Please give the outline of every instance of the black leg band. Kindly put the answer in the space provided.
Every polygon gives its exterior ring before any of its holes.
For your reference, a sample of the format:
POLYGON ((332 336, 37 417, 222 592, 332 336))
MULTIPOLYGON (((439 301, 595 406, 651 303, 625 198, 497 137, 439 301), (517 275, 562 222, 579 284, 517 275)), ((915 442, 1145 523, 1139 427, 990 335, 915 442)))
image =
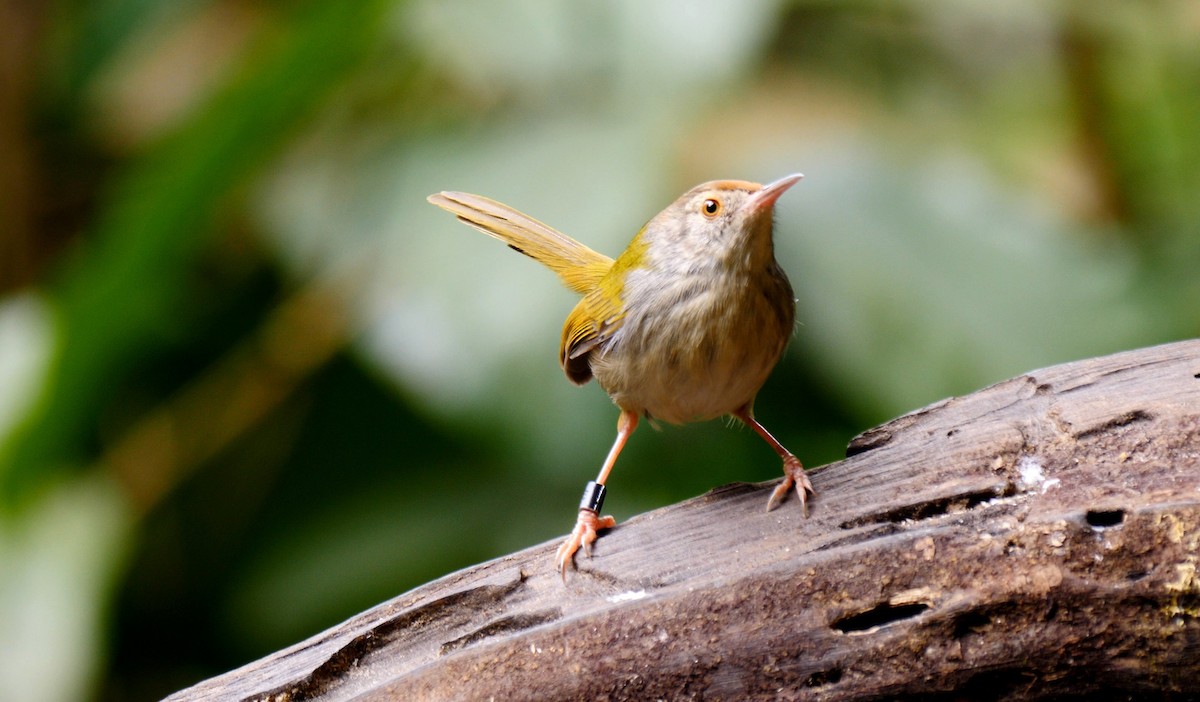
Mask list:
POLYGON ((580 505, 580 509, 586 509, 594 512, 599 513, 602 508, 606 492, 605 486, 594 481, 589 481, 586 485, 580 505))

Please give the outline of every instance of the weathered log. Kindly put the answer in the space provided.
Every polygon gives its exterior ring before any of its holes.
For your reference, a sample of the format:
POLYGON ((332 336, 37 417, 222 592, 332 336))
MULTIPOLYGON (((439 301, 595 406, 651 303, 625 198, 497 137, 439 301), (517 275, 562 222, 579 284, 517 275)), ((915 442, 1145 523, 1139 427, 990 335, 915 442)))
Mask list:
POLYGON ((767 514, 763 508, 770 485, 734 485, 628 520, 604 536, 564 584, 552 565, 555 541, 479 565, 415 589, 293 647, 175 694, 170 700, 517 699, 899 699, 1191 698, 1200 687, 1200 343, 1189 341, 1056 366, 917 410, 854 439, 844 460, 812 472, 817 493, 806 520, 794 500, 767 514))

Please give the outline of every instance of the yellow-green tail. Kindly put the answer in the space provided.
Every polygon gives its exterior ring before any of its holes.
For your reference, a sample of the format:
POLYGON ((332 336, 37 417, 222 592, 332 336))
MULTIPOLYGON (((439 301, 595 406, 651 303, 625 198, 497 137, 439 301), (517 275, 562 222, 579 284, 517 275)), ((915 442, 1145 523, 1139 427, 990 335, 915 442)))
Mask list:
POLYGON ((428 201, 455 215, 466 224, 505 243, 512 248, 538 261, 556 273, 567 287, 580 294, 585 294, 594 289, 613 264, 613 259, 595 251, 550 227, 503 204, 481 196, 459 192, 442 192, 428 196, 428 201))

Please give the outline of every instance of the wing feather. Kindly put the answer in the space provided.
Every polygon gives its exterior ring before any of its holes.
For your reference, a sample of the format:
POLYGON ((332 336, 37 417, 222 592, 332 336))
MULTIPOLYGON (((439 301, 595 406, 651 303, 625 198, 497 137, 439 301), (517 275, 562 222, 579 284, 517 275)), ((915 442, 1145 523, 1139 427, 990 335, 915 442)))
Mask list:
POLYGON ((590 356, 601 349, 604 343, 610 339, 621 326, 622 318, 617 299, 600 288, 596 288, 581 300, 568 316, 564 324, 560 349, 560 363, 569 380, 578 385, 586 384, 592 377, 590 356))

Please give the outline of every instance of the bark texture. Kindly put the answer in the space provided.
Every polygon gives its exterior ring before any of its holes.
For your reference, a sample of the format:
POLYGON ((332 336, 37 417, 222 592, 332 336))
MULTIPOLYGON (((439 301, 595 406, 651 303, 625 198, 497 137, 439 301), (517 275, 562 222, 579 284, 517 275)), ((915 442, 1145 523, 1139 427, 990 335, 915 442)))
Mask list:
POLYGON ((913 412, 855 438, 846 459, 811 473, 817 494, 806 520, 793 498, 771 514, 763 511, 771 485, 736 484, 629 520, 600 538, 593 559, 581 558, 564 586, 552 564, 555 541, 470 568, 413 590, 291 648, 175 694, 172 700, 715 699, 1192 699, 1200 683, 1200 341, 1185 341, 1047 368, 913 412))

